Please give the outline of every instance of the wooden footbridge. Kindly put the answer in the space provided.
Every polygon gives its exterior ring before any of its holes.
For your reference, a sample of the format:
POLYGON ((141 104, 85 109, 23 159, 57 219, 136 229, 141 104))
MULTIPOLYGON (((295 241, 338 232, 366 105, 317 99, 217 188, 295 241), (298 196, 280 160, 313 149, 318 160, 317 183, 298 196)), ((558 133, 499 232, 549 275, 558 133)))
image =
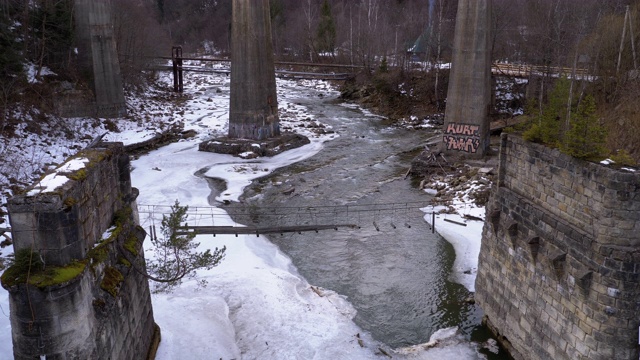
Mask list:
POLYGON ((512 77, 527 78, 533 75, 541 76, 547 74, 554 74, 554 76, 560 77, 564 76, 570 78, 574 78, 580 80, 589 80, 591 77, 587 69, 581 68, 558 67, 548 66, 540 66, 525 64, 501 63, 494 63, 492 66, 492 73, 496 75, 507 76, 512 77))
MULTIPOLYGON (((323 63, 295 62, 277 61, 274 63, 282 68, 335 69, 341 69, 341 73, 331 72, 276 70, 276 75, 283 78, 319 79, 328 80, 346 80, 354 77, 357 70, 363 69, 365 66, 358 65, 323 63)), ((582 68, 556 67, 509 63, 492 63, 492 73, 496 75, 516 77, 529 77, 533 75, 553 74, 560 76, 575 77, 579 79, 587 79, 590 75, 587 69, 582 68)), ((205 63, 231 63, 230 59, 222 58, 178 57, 157 57, 157 59, 166 60, 172 60, 178 67, 182 67, 183 71, 193 72, 229 74, 230 70, 227 68, 215 68, 206 66, 184 65, 184 61, 189 61, 205 63)), ((158 65, 153 69, 162 70, 171 70, 175 67, 171 65, 158 65)))
MULTIPOLYGON (((276 76, 280 78, 300 80, 325 80, 342 81, 354 78, 358 70, 365 67, 357 65, 324 63, 291 62, 280 61, 274 63, 282 69, 276 69, 276 76), (338 69, 342 72, 328 71, 319 72, 319 68, 331 70, 338 69), (292 69, 309 69, 313 71, 296 71, 292 69)), ((183 72, 190 72, 224 74, 230 74, 229 66, 225 67, 199 66, 195 64, 184 64, 185 61, 202 64, 223 63, 231 63, 230 59, 222 58, 183 57, 181 47, 174 47, 172 57, 156 57, 160 60, 172 60, 172 65, 157 65, 151 68, 155 70, 173 71, 174 77, 174 91, 183 92, 183 72)), ((553 74, 557 76, 564 76, 577 79, 590 79, 591 77, 586 69, 576 68, 578 69, 559 67, 547 67, 524 64, 494 63, 491 68, 493 74, 503 76, 525 78, 535 75, 553 74)))
MULTIPOLYGON (((276 76, 280 78, 290 79, 329 80, 347 80, 353 78, 357 70, 363 68, 363 66, 343 64, 319 63, 289 62, 279 61, 274 64, 282 69, 276 69, 276 76), (313 71, 295 71, 292 69, 313 69, 313 71), (326 69, 334 71, 327 71, 319 72, 318 69, 326 69), (341 72, 336 73, 335 69, 340 69, 341 72)), ((231 63, 230 59, 220 58, 183 57, 180 47, 174 48, 172 57, 157 57, 156 59, 173 61, 171 65, 157 65, 151 68, 155 70, 173 71, 175 79, 178 79, 176 83, 177 90, 181 88, 179 84, 179 79, 182 79, 182 72, 194 72, 203 73, 230 74, 229 67, 221 68, 215 68, 207 65, 203 66, 185 64, 185 61, 190 62, 203 64, 222 63, 231 63)))

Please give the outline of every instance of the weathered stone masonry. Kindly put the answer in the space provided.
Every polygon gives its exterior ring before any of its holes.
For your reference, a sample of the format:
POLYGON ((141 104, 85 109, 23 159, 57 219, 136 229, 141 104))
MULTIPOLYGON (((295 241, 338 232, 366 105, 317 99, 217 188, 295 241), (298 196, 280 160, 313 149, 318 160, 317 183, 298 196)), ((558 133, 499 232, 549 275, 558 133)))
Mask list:
POLYGON ((516 136, 503 134, 500 155, 499 181, 493 191, 483 232, 476 286, 476 299, 484 311, 489 324, 502 338, 503 342, 516 359, 638 359, 638 328, 640 324, 640 174, 614 170, 597 164, 580 161, 543 146, 526 142, 516 136))
POLYGON ((45 354, 47 359, 143 359, 155 356, 155 349, 159 340, 159 330, 154 322, 148 282, 123 256, 122 251, 128 251, 134 257, 142 253, 142 241, 145 236, 144 230, 138 226, 134 210, 137 191, 131 187, 128 156, 120 143, 101 143, 100 148, 85 151, 79 155, 90 160, 84 167, 67 173, 59 171, 57 175, 70 178, 63 186, 40 193, 34 192, 12 198, 8 204, 15 250, 30 249, 43 260, 46 269, 77 269, 77 275, 63 281, 55 280, 35 280, 40 269, 34 269, 29 281, 23 274, 8 269, 3 276, 2 285, 9 290, 10 298, 11 324, 15 359, 33 359, 45 354), (109 227, 114 230, 110 233, 103 236, 109 227))

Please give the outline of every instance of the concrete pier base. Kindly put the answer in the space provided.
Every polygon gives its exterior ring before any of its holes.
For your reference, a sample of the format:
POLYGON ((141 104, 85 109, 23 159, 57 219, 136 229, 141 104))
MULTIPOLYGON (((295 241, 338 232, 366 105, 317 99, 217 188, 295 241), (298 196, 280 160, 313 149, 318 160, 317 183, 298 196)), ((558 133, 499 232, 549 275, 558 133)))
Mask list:
POLYGON ((261 140, 280 135, 273 53, 271 35, 269 0, 233 0, 232 36, 231 53, 232 62, 231 77, 230 119, 228 137, 261 140))
POLYGON ((111 0, 75 0, 75 14, 79 66, 86 77, 90 79, 95 95, 95 116, 113 118, 127 116, 126 106, 113 26, 111 0))
POLYGON ((459 0, 456 21, 452 65, 449 81, 443 140, 443 148, 448 154, 461 153, 477 158, 484 156, 489 147, 489 113, 491 102, 491 19, 492 0, 459 0))

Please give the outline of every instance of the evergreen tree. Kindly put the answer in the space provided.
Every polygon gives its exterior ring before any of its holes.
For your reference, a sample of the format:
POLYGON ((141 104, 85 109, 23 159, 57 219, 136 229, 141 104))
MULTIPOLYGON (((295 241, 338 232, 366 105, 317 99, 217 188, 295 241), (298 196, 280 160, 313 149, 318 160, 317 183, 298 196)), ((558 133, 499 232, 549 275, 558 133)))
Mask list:
MULTIPOLYGON (((196 250, 200 244, 194 241, 195 234, 183 235, 178 235, 178 231, 187 218, 188 206, 181 206, 177 200, 171 208, 171 212, 168 216, 164 215, 161 224, 162 238, 151 238, 155 250, 156 258, 147 262, 148 277, 157 282, 155 292, 169 292, 181 283, 184 277, 196 278, 195 271, 199 269, 210 269, 218 265, 225 255, 226 247, 220 249, 216 248, 212 251, 208 249, 203 252, 197 252, 196 250)), ((197 280, 200 285, 207 285, 205 280, 197 280)))
POLYGON ((336 37, 336 29, 334 20, 332 14, 330 5, 328 0, 324 0, 321 9, 321 18, 318 25, 317 32, 317 48, 319 52, 333 53, 335 49, 336 37))
POLYGON ((536 116, 536 120, 532 127, 527 131, 523 135, 526 140, 531 141, 538 142, 555 147, 559 146, 561 142, 562 120, 566 118, 567 105, 567 100, 569 96, 570 81, 566 78, 559 78, 553 89, 548 95, 548 102, 543 108, 541 112, 536 116))
POLYGON ((45 65, 57 70, 66 69, 69 54, 74 41, 74 34, 73 11, 74 5, 72 0, 62 0, 54 2, 45 2, 39 7, 33 9, 31 22, 32 26, 32 40, 34 44, 33 53, 29 55, 40 67, 45 65))
POLYGON ((563 152, 576 158, 589 159, 604 155, 606 151, 605 145, 606 137, 606 129, 597 122, 595 99, 590 95, 585 96, 578 104, 568 104, 571 108, 571 114, 567 126, 562 127, 568 115, 567 108, 570 89, 570 81, 566 78, 561 78, 556 82, 555 86, 548 96, 548 101, 536 118, 536 122, 523 135, 525 140, 537 142, 554 147, 559 147, 563 152))
POLYGON ((387 73, 388 71, 388 64, 386 54, 381 61, 379 68, 379 71, 382 73, 387 73))
POLYGON ((562 147, 563 152, 575 157, 585 159, 594 158, 603 155, 606 151, 605 146, 606 132, 605 128, 598 123, 598 118, 596 114, 596 109, 595 100, 592 95, 587 95, 580 103, 571 117, 570 128, 566 133, 564 137, 564 143, 562 147))
POLYGON ((16 38, 18 34, 14 30, 11 21, 5 14, 0 12, 0 78, 2 80, 21 74, 23 70, 23 60, 21 54, 17 49, 19 48, 16 38))

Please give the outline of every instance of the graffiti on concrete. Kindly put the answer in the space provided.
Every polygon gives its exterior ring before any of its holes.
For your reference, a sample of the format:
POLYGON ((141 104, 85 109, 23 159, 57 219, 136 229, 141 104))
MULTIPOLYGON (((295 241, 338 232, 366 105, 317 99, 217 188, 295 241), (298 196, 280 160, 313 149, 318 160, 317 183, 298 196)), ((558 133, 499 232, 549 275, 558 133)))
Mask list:
POLYGON ((472 153, 476 153, 480 146, 480 142, 479 125, 473 125, 457 123, 449 123, 446 128, 443 140, 447 147, 447 150, 454 150, 472 153))

